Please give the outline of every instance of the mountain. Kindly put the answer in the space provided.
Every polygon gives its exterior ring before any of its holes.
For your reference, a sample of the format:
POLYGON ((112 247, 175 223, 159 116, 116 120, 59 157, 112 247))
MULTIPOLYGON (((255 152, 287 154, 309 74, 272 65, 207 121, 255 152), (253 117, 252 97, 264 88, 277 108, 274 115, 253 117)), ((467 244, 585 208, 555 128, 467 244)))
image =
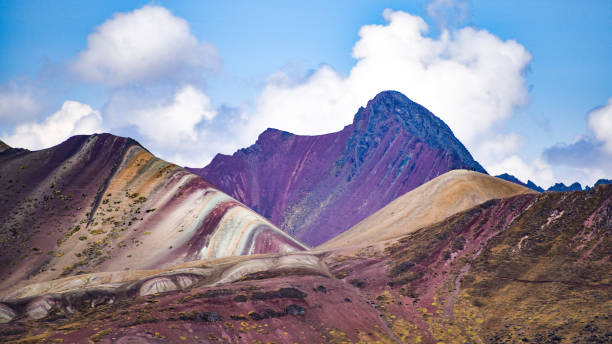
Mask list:
POLYGON ((353 123, 336 133, 314 136, 301 136, 270 128, 262 133, 254 145, 238 151, 231 156, 218 154, 204 169, 189 169, 208 180, 222 190, 267 218, 284 231, 313 247, 338 235, 384 206, 397 197, 444 173, 454 169, 466 169, 486 173, 454 135, 446 124, 426 109, 398 92, 386 91, 379 94, 355 115, 353 123))
POLYGON ((534 193, 534 191, 509 182, 503 181, 485 174, 464 170, 453 170, 438 177, 401 196, 348 230, 316 248, 321 249, 328 249, 359 245, 366 242, 371 244, 380 241, 396 238, 441 221, 454 214, 468 209, 492 199, 505 198, 521 194, 534 193))
POLYGON ((562 183, 557 183, 554 185, 548 188, 547 191, 563 192, 564 191, 579 191, 583 190, 581 184, 577 182, 574 183, 567 187, 564 183, 560 182, 562 183))
POLYGON ((523 186, 538 192, 544 192, 545 190, 530 180, 526 183, 521 182, 519 179, 514 176, 507 173, 506 173, 499 175, 495 176, 495 177, 523 186))
POLYGON ((107 134, 86 136, 75 136, 54 147, 38 151, 8 149, 0 154, 0 289, 26 281, 30 283, 91 272, 152 269, 172 266, 182 262, 244 254, 299 251, 307 248, 251 210, 217 189, 206 181, 182 168, 155 157, 134 140, 107 134))
MULTIPOLYGON (((611 343, 610 312, 612 305, 612 186, 601 185, 591 190, 576 192, 524 193, 509 198, 493 199, 380 245, 366 239, 356 253, 346 255, 342 248, 319 252, 298 252, 232 257, 186 263, 164 270, 81 275, 28 286, 10 294, 0 294, 0 320, 12 322, 0 325, 0 335, 6 343, 48 342, 155 343, 169 342, 294 343, 376 343, 611 343)), ((474 184, 503 182, 482 177, 473 179, 474 184)))
MULTIPOLYGON (((557 183, 546 190, 537 185, 530 180, 526 184, 524 183, 514 176, 507 173, 495 176, 498 178, 518 184, 539 192, 550 191, 556 192, 573 191, 579 191, 592 189, 588 185, 583 188, 580 183, 576 182, 567 187, 564 183, 557 183)), ((600 179, 594 183, 593 187, 598 187, 596 186, 603 185, 612 184, 612 180, 606 179, 600 179)))

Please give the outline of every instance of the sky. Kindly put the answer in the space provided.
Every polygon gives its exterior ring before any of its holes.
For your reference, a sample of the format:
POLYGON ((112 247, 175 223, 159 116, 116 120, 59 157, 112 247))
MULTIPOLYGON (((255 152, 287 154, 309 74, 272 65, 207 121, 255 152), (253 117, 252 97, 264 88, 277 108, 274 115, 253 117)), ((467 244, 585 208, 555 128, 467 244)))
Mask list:
POLYGON ((382 90, 396 89, 441 117, 490 174, 510 173, 525 181, 529 179, 546 188, 556 182, 591 184, 601 178, 612 178, 612 29, 612 1, 483 1, 439 0, 417 1, 154 1, 0 1, 0 139, 12 146, 36 150, 56 145, 73 135, 104 132, 133 137, 156 155, 180 165, 202 168, 218 153, 229 154, 254 142, 268 126, 308 136, 336 131, 351 123, 356 111, 382 90))

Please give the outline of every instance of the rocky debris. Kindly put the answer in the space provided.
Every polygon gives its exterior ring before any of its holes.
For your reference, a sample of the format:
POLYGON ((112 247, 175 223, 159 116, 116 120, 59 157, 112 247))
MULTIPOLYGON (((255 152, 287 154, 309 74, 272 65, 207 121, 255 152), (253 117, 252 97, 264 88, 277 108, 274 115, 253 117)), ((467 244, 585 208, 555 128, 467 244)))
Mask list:
POLYGON ((140 288, 140 293, 139 291, 140 296, 144 296, 172 291, 178 290, 180 288, 172 280, 170 277, 157 277, 144 282, 140 288))
POLYGON ((46 296, 42 296, 34 299, 28 303, 26 311, 28 317, 36 320, 41 319, 49 315, 52 310, 56 308, 58 304, 53 298, 46 296))
POLYGON ((251 300, 266 300, 282 298, 288 298, 301 299, 306 298, 307 294, 298 289, 294 288, 281 288, 276 291, 256 292, 251 295, 251 300))
POLYGON ((248 299, 246 295, 240 294, 242 295, 238 295, 232 299, 236 302, 246 302, 248 299))
POLYGON ((185 289, 189 287, 198 282, 198 278, 196 276, 192 275, 177 275, 175 278, 180 288, 185 289))
POLYGON ((209 311, 201 312, 194 311, 187 314, 181 314, 178 319, 184 321, 198 321, 211 323, 221 321, 222 317, 218 313, 213 311, 209 311))
POLYGON ((4 304, 0 303, 0 323, 7 323, 14 319, 16 317, 16 313, 13 310, 13 309, 8 306, 4 304))
POLYGON ((297 316, 305 315, 306 313, 306 309, 300 306, 294 304, 290 304, 292 305, 288 305, 285 309, 285 312, 290 315, 297 316))
POLYGON ((362 289, 360 288, 365 288, 367 285, 366 281, 363 279, 352 279, 348 282, 352 285, 356 287, 362 289))
POLYGON ((249 319, 256 321, 260 321, 266 319, 275 318, 279 318, 283 317, 287 315, 304 315, 307 311, 302 307, 293 304, 286 306, 283 311, 276 311, 272 309, 266 309, 262 312, 258 312, 252 311, 248 313, 249 319))

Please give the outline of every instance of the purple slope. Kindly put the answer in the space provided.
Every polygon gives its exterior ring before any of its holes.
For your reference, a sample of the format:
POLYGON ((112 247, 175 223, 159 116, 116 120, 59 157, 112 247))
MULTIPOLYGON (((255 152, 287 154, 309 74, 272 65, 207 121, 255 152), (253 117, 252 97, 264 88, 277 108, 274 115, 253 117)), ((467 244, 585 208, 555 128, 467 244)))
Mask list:
POLYGON ((208 180, 233 197, 248 205, 284 230, 310 245, 318 245, 341 233, 404 193, 450 170, 457 169, 468 169, 486 173, 454 135, 446 124, 426 109, 398 92, 386 91, 379 94, 358 111, 352 123, 339 132, 316 136, 300 136, 270 128, 262 133, 255 144, 230 156, 218 154, 205 168, 191 170, 208 180))

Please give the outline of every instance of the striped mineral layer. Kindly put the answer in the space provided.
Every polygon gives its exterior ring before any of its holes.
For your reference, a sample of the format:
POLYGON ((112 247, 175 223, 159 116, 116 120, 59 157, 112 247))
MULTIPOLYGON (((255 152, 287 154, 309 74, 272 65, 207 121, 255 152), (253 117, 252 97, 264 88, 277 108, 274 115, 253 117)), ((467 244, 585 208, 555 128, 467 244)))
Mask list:
POLYGON ((56 278, 92 272, 164 268, 189 261, 250 254, 303 251, 306 247, 251 210, 198 176, 178 166, 157 158, 133 140, 108 134, 76 136, 55 147, 38 151, 30 151, 11 148, 0 153, 0 224, 0 290, 20 282, 39 282, 56 278))

